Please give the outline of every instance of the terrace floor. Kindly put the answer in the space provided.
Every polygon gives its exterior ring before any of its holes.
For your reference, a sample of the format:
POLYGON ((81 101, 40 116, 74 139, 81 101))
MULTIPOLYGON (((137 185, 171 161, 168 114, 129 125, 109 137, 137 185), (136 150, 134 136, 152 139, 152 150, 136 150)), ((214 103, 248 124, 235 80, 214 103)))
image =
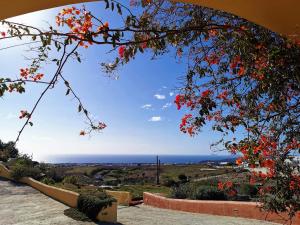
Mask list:
MULTIPOLYGON (((64 215, 64 210, 68 208, 68 207, 42 194, 36 190, 28 186, 13 183, 4 179, 0 179, 0 225, 91 225, 96 223, 88 222, 84 222, 76 221, 64 215)), ((118 209, 118 217, 119 225, 186 225, 271 225, 275 223, 239 218, 217 216, 182 212, 155 208, 142 205, 132 207, 124 207, 120 206, 118 209)), ((99 223, 97 224, 109 225, 109 223, 99 223)))

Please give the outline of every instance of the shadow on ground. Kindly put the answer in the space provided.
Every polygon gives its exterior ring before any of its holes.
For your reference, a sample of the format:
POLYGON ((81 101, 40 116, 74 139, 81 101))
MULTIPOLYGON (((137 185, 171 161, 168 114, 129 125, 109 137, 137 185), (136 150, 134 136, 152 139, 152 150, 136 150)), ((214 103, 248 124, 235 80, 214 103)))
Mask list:
POLYGON ((102 222, 98 222, 94 221, 88 217, 83 213, 78 210, 79 209, 73 208, 69 208, 65 210, 64 211, 64 215, 67 216, 72 219, 77 221, 86 222, 94 222, 95 224, 104 225, 122 225, 124 224, 118 223, 112 223, 102 222))

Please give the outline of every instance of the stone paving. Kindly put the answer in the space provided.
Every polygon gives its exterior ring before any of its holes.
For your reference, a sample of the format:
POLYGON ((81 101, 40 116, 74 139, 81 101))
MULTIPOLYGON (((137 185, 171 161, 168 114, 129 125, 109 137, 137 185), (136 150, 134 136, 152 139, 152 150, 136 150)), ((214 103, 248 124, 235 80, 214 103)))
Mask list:
POLYGON ((140 205, 135 207, 119 207, 118 212, 118 217, 120 222, 125 225, 275 225, 275 223, 249 219, 220 216, 210 215, 176 211, 172 210, 161 209, 143 205, 140 205))
MULTIPOLYGON (((0 225, 92 225, 97 223, 76 221, 64 215, 63 211, 69 207, 56 201, 44 195, 28 186, 17 184, 6 180, 0 179, 0 225)), ((120 206, 118 210, 118 217, 119 225, 271 225, 275 223, 239 218, 217 216, 182 212, 155 208, 143 205, 140 205, 132 207, 124 207, 120 206)), ((97 224, 109 225, 109 223, 99 223, 97 224)))

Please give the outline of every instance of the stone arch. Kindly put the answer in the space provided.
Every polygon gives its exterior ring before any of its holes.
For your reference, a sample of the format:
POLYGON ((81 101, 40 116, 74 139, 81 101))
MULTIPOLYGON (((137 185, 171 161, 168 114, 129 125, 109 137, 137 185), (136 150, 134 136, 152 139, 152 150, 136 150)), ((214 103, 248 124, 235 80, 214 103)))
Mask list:
MULTIPOLYGON (((298 0, 255 0, 176 0, 178 1, 187 2, 225 11, 237 15, 267 28, 273 31, 289 37, 290 38, 296 39, 300 38, 300 1, 298 0)), ((1 11, 0 15, 0 19, 3 19, 27 13, 50 8, 76 3, 93 1, 95 0, 44 0, 40 1, 34 0, 2 0, 0 4, 1 11)))

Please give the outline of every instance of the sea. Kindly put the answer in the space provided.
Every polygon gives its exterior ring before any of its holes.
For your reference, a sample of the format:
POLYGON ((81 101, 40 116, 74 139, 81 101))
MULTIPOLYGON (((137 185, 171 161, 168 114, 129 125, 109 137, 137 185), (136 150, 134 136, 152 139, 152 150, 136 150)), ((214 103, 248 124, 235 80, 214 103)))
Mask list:
MULTIPOLYGON (((60 164, 72 163, 77 164, 149 164, 156 163, 157 155, 108 155, 110 154, 104 155, 85 155, 81 154, 79 155, 49 155, 45 157, 42 161, 47 163, 60 164)), ((164 164, 193 164, 209 162, 232 162, 236 160, 236 156, 228 155, 158 155, 159 160, 164 164)))

